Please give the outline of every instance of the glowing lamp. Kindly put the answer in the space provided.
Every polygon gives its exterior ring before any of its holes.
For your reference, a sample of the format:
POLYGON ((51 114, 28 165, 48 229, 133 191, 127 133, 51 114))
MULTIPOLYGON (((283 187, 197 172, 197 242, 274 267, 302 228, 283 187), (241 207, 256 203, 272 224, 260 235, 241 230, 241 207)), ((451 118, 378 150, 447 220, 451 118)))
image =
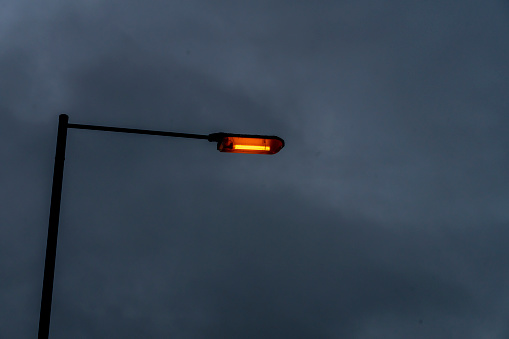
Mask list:
POLYGON ((217 149, 222 152, 233 153, 258 154, 274 154, 280 151, 284 146, 284 142, 281 138, 274 136, 249 135, 222 133, 214 133, 209 136, 209 141, 213 141, 217 142, 217 149))

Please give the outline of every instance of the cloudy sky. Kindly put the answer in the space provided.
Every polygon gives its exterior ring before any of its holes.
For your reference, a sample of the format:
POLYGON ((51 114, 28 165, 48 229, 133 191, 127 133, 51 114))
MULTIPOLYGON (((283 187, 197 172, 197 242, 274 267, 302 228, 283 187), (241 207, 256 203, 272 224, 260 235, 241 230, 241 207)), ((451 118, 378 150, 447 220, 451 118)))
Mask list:
POLYGON ((70 122, 205 134, 224 132, 279 135, 287 146, 275 156, 218 153, 208 141, 76 130, 69 130, 54 290, 50 338, 509 338, 509 185, 506 177, 509 167, 509 3, 505 0, 380 1, 368 0, 306 1, 257 0, 240 2, 223 0, 135 1, 0 0, 0 202, 0 338, 34 338, 37 334, 58 114, 69 114, 70 122))

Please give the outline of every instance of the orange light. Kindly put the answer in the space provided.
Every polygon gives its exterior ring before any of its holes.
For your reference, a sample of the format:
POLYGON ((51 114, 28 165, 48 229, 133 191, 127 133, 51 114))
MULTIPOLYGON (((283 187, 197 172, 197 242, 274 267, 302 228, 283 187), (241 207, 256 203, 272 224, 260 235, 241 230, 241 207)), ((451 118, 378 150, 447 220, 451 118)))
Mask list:
POLYGON ((270 150, 270 146, 265 146, 247 145, 234 145, 234 149, 239 150, 255 150, 268 151, 270 150))
POLYGON ((257 154, 274 154, 280 151, 284 146, 284 142, 281 138, 273 136, 243 135, 236 134, 218 133, 213 135, 212 141, 217 141, 218 143, 217 149, 222 152, 234 153, 257 154))

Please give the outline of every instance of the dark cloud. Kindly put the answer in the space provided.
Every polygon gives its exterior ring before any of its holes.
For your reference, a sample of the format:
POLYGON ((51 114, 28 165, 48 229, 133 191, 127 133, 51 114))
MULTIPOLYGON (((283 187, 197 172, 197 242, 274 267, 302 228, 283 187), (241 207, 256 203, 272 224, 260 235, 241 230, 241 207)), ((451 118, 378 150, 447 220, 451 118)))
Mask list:
POLYGON ((430 338, 507 338, 506 247, 507 229, 507 137, 509 30, 506 3, 494 1, 481 4, 472 1, 410 4, 406 2, 344 1, 303 2, 261 1, 248 3, 187 1, 48 3, 43 6, 20 1, 8 3, 0 17, 0 121, 3 189, 0 237, 1 278, 0 337, 34 337, 37 328, 57 119, 58 113, 69 113, 71 122, 208 134, 219 131, 281 135, 286 141, 285 150, 273 157, 220 154, 206 141, 69 130, 51 332, 53 338, 155 337, 430 338))

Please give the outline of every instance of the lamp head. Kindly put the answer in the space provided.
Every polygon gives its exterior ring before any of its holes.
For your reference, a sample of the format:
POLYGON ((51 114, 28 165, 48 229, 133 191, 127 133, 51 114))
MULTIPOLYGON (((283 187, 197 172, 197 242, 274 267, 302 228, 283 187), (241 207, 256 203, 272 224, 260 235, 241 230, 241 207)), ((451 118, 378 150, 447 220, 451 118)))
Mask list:
POLYGON ((252 135, 224 133, 214 133, 209 135, 209 141, 213 142, 217 142, 217 148, 220 152, 254 154, 274 154, 280 151, 284 146, 284 140, 276 136, 252 135))

